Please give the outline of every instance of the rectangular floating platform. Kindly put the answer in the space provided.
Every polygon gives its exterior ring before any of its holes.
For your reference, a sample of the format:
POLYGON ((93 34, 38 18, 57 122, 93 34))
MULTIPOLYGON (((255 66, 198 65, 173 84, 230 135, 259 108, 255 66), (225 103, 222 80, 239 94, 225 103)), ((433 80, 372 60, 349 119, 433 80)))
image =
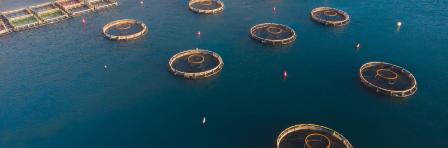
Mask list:
POLYGON ((9 28, 7 27, 5 22, 0 16, 0 36, 4 35, 10 32, 9 28))
POLYGON ((110 8, 118 6, 118 0, 57 0, 54 2, 49 2, 29 7, 0 13, 0 35, 3 35, 13 31, 20 31, 33 28, 39 27, 43 25, 59 22, 63 20, 67 19, 71 17, 78 16, 99 10, 110 8))
POLYGON ((50 3, 46 3, 30 7, 30 9, 41 21, 42 19, 43 24, 49 24, 58 22, 69 18, 69 15, 61 9, 54 4, 49 2, 50 3))
POLYGON ((3 16, 11 26, 14 31, 19 31, 33 28, 38 27, 40 26, 42 22, 31 12, 31 10, 25 8, 21 8, 23 9, 19 9, 5 12, 2 13, 3 16))
POLYGON ((55 3, 55 4, 69 14, 74 17, 76 16, 80 16, 85 14, 90 13, 94 11, 95 10, 88 6, 84 0, 57 0, 55 3))
POLYGON ((88 0, 87 2, 90 8, 92 8, 96 11, 100 10, 107 9, 114 7, 117 7, 118 5, 118 1, 116 0, 88 0))

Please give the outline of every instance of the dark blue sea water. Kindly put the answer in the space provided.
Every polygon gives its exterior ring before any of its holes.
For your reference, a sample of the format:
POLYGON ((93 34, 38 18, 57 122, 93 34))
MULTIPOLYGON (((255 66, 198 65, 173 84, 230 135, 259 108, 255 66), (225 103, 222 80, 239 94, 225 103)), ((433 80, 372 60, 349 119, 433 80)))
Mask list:
MULTIPOLYGON (((224 0, 226 8, 222 14, 208 16, 195 14, 187 10, 187 0, 145 0, 142 7, 137 0, 121 0, 118 8, 84 16, 87 22, 86 28, 81 25, 81 17, 32 30, 15 33, 0 37, 0 147, 46 147, 141 147, 164 148, 184 147, 217 148, 274 148, 277 135, 284 129, 295 124, 306 123, 320 124, 336 130, 348 138, 354 147, 364 148, 421 147, 448 147, 446 136, 448 129, 448 42, 448 1, 444 0, 224 0), (402 66, 411 71, 417 79, 419 91, 408 99, 391 98, 376 94, 360 85, 358 74, 359 66, 370 61, 384 61, 402 66), (211 79, 192 81, 175 77, 168 72, 167 66, 169 58, 177 52, 198 47, 211 50, 221 54, 225 63, 223 71, 211 79), (248 33, 251 26, 265 22, 272 22, 284 24, 294 28, 298 35, 296 42, 292 46, 284 47, 264 46, 250 39, 248 33), (129 42, 115 42, 105 39, 101 33, 102 26, 111 21, 126 18, 139 19, 149 26, 149 33, 141 39, 129 42), (317 6, 330 6, 344 10, 352 16, 350 24, 341 28, 330 28, 311 21, 309 17, 310 11, 317 6), (399 30, 395 27, 396 21, 403 21, 403 26, 399 30), (358 52, 353 47, 356 42, 360 42, 362 47, 358 52), (203 37, 196 39, 196 31, 201 31, 203 37), (285 69, 289 74, 285 81, 282 76, 285 69), (201 124, 204 115, 208 118, 205 126, 201 124), (272 13, 272 7, 276 7, 277 13, 272 13)), ((2 0, 0 6, 1 11, 39 3, 43 0, 2 0)))

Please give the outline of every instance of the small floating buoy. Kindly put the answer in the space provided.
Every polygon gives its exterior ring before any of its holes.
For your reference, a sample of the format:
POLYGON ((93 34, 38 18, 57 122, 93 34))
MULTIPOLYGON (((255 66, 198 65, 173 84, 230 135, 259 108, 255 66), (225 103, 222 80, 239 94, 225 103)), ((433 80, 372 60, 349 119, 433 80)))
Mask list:
POLYGON ((104 69, 107 69, 107 65, 104 65, 104 69))
POLYGON ((202 123, 205 124, 206 122, 206 117, 203 117, 202 123))
POLYGON ((139 4, 143 5, 144 4, 143 0, 139 2, 141 3, 139 4))
POLYGON ((359 49, 361 45, 359 44, 361 43, 357 43, 355 46, 356 49, 359 49))
POLYGON ((199 31, 196 33, 197 37, 201 37, 201 32, 199 31))
POLYGON ((286 79, 288 75, 286 69, 283 73, 283 78, 286 79))
POLYGON ((274 8, 272 10, 274 14, 276 11, 276 7, 272 7, 274 8))
POLYGON ((86 21, 84 17, 82 20, 83 25, 84 24, 86 24, 86 21))
POLYGON ((396 25, 398 26, 396 27, 401 27, 402 26, 402 22, 398 21, 396 25))

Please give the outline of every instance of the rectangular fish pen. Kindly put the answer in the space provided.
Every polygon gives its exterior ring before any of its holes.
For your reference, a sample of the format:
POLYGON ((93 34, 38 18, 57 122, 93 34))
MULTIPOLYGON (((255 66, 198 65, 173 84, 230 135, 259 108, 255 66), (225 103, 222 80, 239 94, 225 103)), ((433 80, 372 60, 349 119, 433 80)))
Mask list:
POLYGON ((93 12, 94 10, 88 6, 84 0, 57 0, 55 3, 56 5, 72 16, 78 16, 89 13, 93 12))
POLYGON ((0 17, 0 36, 6 34, 10 32, 9 28, 7 27, 3 19, 0 17))
POLYGON ((87 4, 88 4, 91 9, 92 7, 95 11, 99 10, 106 9, 118 6, 118 1, 116 0, 87 0, 87 4))
POLYGON ((68 14, 59 8, 54 4, 49 2, 50 3, 46 3, 34 6, 31 6, 30 9, 36 16, 42 20, 44 24, 49 24, 58 22, 69 18, 68 14))
POLYGON ((33 15, 33 14, 29 9, 23 8, 21 9, 20 9, 4 12, 2 14, 4 17, 12 27, 14 31, 19 31, 34 28, 40 26, 41 22, 37 17, 33 15))

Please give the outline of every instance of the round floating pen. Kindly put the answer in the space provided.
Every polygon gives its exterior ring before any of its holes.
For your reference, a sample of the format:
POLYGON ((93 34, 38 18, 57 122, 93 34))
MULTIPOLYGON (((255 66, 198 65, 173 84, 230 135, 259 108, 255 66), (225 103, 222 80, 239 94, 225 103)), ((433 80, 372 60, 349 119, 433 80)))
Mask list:
POLYGON ((373 89, 378 93, 389 95, 393 97, 407 97, 413 95, 417 90, 417 83, 415 77, 407 70, 399 66, 388 63, 382 62, 370 62, 361 66, 359 73, 361 81, 364 84, 369 88, 373 89))
POLYGON ((224 11, 224 4, 222 1, 216 0, 190 0, 189 5, 189 9, 194 12, 201 14, 210 14, 219 13, 224 11))
POLYGON ((256 25, 250 29, 250 35, 253 39, 257 41, 265 44, 276 45, 285 45, 293 43, 296 39, 296 35, 295 31, 291 28, 285 25, 272 23, 262 23, 264 24, 260 24, 256 25))
POLYGON ((333 26, 343 26, 349 23, 350 21, 350 16, 345 12, 341 10, 333 8, 327 7, 320 7, 313 9, 311 12, 311 18, 315 21, 326 25, 333 26))
POLYGON ((147 26, 142 22, 137 20, 129 19, 121 19, 123 20, 118 20, 111 22, 107 24, 103 27, 103 33, 105 37, 111 40, 115 40, 122 41, 130 40, 138 38, 144 35, 148 30, 147 26))
POLYGON ((220 55, 214 52, 206 50, 200 49, 192 49, 175 54, 169 61, 169 71, 176 76, 177 76, 189 79, 199 79, 209 77, 214 75, 218 73, 223 69, 224 63, 220 55))
POLYGON ((350 142, 343 136, 337 132, 329 128, 323 126, 312 124, 298 124, 300 125, 295 125, 288 128, 283 131, 278 137, 276 141, 276 148, 296 148, 300 147, 307 148, 353 148, 350 142))

